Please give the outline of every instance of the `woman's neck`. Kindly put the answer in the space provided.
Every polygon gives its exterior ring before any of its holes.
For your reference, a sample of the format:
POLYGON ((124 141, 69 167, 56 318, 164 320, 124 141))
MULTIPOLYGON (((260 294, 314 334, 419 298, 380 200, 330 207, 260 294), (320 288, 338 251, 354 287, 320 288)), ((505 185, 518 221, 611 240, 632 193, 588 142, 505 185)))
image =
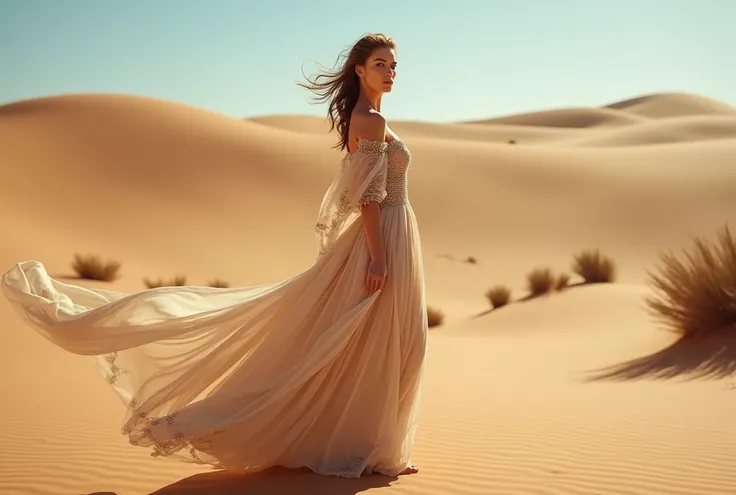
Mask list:
POLYGON ((381 105, 382 93, 378 92, 371 92, 365 88, 361 88, 359 99, 361 99, 369 106, 376 111, 380 113, 381 109, 381 105))

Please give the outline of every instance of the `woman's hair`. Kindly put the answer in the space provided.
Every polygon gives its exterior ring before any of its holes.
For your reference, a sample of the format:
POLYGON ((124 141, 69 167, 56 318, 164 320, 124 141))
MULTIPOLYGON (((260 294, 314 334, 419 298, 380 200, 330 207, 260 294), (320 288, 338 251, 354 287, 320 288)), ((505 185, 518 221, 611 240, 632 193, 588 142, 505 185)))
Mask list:
POLYGON ((330 123, 330 132, 336 128, 339 134, 339 140, 335 148, 342 150, 347 149, 349 141, 349 128, 351 113, 357 102, 360 92, 360 81, 355 69, 355 65, 364 65, 369 57, 376 49, 385 48, 396 49, 395 42, 389 37, 381 33, 372 33, 362 37, 350 48, 347 54, 341 53, 337 60, 336 68, 331 71, 327 70, 311 79, 305 75, 308 83, 298 82, 297 84, 315 93, 314 99, 320 103, 329 101, 328 116, 330 123), (339 64, 342 58, 343 63, 339 64))

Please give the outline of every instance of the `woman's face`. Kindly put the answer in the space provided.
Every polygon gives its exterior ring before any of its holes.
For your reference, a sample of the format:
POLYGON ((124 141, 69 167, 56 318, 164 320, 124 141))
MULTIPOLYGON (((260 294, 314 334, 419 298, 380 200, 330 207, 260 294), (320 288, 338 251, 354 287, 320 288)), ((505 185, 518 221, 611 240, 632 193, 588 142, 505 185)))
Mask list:
POLYGON ((363 66, 356 66, 356 71, 361 78, 362 82, 369 88, 377 92, 390 92, 396 75, 396 70, 397 64, 395 52, 392 48, 379 48, 374 51, 363 66))

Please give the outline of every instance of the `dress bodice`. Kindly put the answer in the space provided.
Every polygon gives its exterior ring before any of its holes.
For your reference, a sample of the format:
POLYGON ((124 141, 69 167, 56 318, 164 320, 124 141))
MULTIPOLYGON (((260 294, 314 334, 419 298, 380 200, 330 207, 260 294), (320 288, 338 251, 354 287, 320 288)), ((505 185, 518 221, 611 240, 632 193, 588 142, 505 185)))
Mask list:
POLYGON ((380 171, 374 174, 361 196, 360 203, 378 202, 381 207, 408 204, 408 186, 407 182, 408 170, 411 159, 410 153, 405 143, 398 139, 387 141, 360 140, 355 154, 345 156, 347 161, 359 153, 363 157, 370 157, 374 160, 385 159, 380 171))
POLYGON ((388 142, 387 152, 388 156, 388 160, 386 182, 386 196, 381 203, 381 206, 398 205, 408 203, 408 170, 411 160, 411 155, 406 145, 402 140, 394 139, 388 142))

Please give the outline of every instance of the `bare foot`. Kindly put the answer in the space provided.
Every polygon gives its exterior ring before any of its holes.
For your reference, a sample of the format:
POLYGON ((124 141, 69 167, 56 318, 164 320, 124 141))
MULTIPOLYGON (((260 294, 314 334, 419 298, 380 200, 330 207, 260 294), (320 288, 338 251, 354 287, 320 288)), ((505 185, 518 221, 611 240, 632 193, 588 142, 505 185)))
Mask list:
POLYGON ((416 466, 410 465, 406 468, 406 469, 402 471, 399 475, 411 474, 415 474, 419 472, 419 470, 416 466))

